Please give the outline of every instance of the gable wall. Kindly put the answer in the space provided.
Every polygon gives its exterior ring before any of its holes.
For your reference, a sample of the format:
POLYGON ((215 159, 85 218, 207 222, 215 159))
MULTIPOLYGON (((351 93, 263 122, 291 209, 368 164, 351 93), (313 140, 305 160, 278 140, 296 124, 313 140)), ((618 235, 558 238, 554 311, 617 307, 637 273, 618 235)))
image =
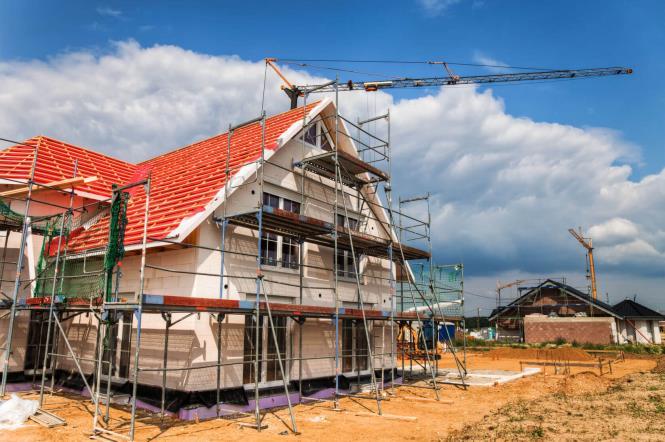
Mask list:
POLYGON ((558 317, 574 316, 577 313, 584 313, 588 316, 599 317, 607 317, 611 316, 606 312, 595 307, 589 303, 576 297, 569 295, 564 291, 557 288, 542 288, 540 291, 536 291, 533 295, 520 302, 519 308, 515 307, 508 309, 502 313, 499 321, 500 325, 508 330, 517 327, 517 323, 513 320, 507 319, 514 317, 523 317, 530 314, 539 314, 548 315, 555 312, 558 317))

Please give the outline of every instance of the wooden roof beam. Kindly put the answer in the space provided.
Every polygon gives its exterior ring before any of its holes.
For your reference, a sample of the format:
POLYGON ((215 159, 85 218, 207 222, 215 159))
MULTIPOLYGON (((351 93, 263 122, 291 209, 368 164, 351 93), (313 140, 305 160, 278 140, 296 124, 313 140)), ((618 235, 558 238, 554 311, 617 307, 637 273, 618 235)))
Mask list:
MULTIPOLYGON (((85 185, 93 182, 98 179, 95 175, 90 177, 77 177, 41 184, 35 184, 33 187, 33 191, 40 190, 52 190, 68 188, 74 188, 81 185, 85 185)), ((26 186, 6 191, 0 193, 0 197, 16 196, 20 196, 28 193, 29 186, 26 186)))

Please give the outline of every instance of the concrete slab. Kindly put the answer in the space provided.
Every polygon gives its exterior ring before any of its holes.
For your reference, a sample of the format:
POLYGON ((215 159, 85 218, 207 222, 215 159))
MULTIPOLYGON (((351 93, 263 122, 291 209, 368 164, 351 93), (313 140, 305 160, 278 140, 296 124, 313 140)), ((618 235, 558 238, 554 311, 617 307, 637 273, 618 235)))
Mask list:
MULTIPOLYGON (((464 378, 464 383, 468 386, 482 386, 486 387, 509 382, 539 373, 542 369, 534 367, 527 367, 522 371, 492 370, 470 370, 464 378)), ((446 384, 459 385, 463 385, 462 379, 460 375, 457 371, 450 371, 446 373, 439 372, 439 382, 446 384)))

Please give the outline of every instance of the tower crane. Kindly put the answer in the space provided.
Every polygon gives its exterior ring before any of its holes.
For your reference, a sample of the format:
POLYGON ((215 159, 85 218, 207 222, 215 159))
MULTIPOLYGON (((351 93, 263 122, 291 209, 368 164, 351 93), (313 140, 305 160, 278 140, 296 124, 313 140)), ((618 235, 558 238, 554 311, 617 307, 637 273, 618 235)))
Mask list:
POLYGON ((315 85, 296 85, 288 81, 275 63, 279 60, 275 58, 265 58, 266 64, 271 67, 284 82, 282 88, 290 100, 292 109, 297 107, 298 97, 304 96, 311 93, 317 93, 358 90, 372 92, 384 89, 467 85, 474 84, 485 84, 515 82, 537 80, 571 79, 632 74, 633 69, 624 67, 611 67, 567 70, 553 70, 513 73, 467 76, 460 76, 453 73, 446 62, 440 61, 430 61, 426 64, 435 65, 442 65, 446 72, 446 76, 415 78, 408 77, 377 81, 354 81, 350 80, 336 85, 336 81, 315 85))
POLYGON ((572 229, 568 229, 569 233, 587 250, 588 262, 588 270, 587 277, 590 281, 592 297, 595 301, 597 298, 597 293, 596 278, 593 251, 592 238, 583 236, 583 233, 581 228, 577 231, 571 228, 572 229))
POLYGON ((514 281, 502 284, 500 281, 497 281, 496 289, 497 297, 497 307, 500 307, 501 303, 501 290, 515 286, 527 281, 519 279, 514 281))

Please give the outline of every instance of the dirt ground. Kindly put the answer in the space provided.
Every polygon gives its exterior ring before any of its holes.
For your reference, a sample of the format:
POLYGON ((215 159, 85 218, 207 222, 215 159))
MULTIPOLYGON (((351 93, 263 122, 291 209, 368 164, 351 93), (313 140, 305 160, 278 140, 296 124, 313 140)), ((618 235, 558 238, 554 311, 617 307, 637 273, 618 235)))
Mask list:
MULTIPOLYGON (((651 372, 633 373, 611 383, 607 389, 597 389, 591 385, 596 382, 596 375, 591 373, 581 373, 567 379, 563 387, 545 400, 527 400, 520 398, 502 407, 495 413, 480 422, 468 424, 460 430, 455 431, 447 437, 446 441, 522 441, 535 439, 589 441, 603 440, 632 441, 661 441, 665 439, 665 375, 662 369, 651 372)), ((660 364, 665 366, 665 357, 660 364)))
MULTIPOLYGON (((604 404, 603 394, 614 394, 612 400, 625 396, 626 400, 639 401, 639 392, 628 394, 623 390, 610 393, 614 385, 632 385, 655 389, 642 394, 665 397, 665 385, 652 384, 652 378, 663 380, 663 374, 647 373, 656 367, 656 359, 628 359, 615 365, 613 373, 600 376, 588 367, 572 368, 572 375, 554 375, 550 367, 541 374, 493 387, 474 387, 467 390, 448 385, 440 386, 441 403, 435 400, 435 392, 431 389, 410 386, 396 387, 382 402, 383 417, 376 416, 377 401, 363 398, 344 398, 340 403, 341 411, 333 411, 331 402, 306 403, 295 407, 299 436, 289 432, 290 421, 287 409, 268 413, 263 420, 267 427, 261 433, 240 424, 253 422, 251 418, 186 422, 169 419, 162 423, 158 415, 145 412, 140 413, 136 431, 137 440, 177 441, 182 442, 206 439, 215 440, 222 438, 229 440, 266 441, 295 439, 321 441, 354 440, 360 438, 370 438, 374 441, 403 440, 475 440, 503 438, 508 440, 520 437, 521 433, 501 433, 506 425, 518 422, 527 436, 552 435, 571 435, 557 423, 542 420, 543 413, 529 415, 521 421, 510 421, 523 413, 531 413, 541 404, 550 408, 558 408, 558 419, 571 418, 565 413, 569 402, 587 407, 590 414, 597 407, 611 408, 614 404, 604 404)), ((92 426, 93 405, 73 395, 56 394, 47 398, 43 408, 67 420, 67 425, 50 429, 31 423, 22 428, 0 434, 0 440, 78 441, 89 440, 92 426)), ((468 369, 492 369, 519 370, 519 358, 495 358, 486 354, 468 354, 468 369)), ((125 434, 128 429, 129 414, 126 409, 118 407, 111 410, 112 427, 125 434)), ((439 367, 454 367, 453 359, 443 358, 439 367)), ((636 404, 630 419, 642 413, 636 404)), ((576 417, 580 424, 590 418, 576 417)), ((35 393, 21 396, 35 399, 35 393)), ((590 428, 604 429, 599 425, 586 426, 590 428)), ((615 411, 621 410, 624 405, 617 405, 615 411)), ((511 426, 504 431, 513 431, 511 426)), ((423 382, 415 385, 425 386, 423 382)))

